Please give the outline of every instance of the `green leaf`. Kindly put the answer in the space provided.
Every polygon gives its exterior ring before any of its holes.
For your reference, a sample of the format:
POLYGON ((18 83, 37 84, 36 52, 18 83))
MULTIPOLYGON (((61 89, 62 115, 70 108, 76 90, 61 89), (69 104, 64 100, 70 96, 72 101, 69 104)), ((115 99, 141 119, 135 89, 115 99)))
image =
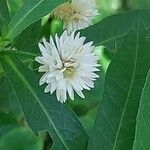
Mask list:
POLYGON ((0 80, 0 112, 9 113, 13 113, 14 115, 19 116, 21 113, 20 104, 19 106, 18 100, 15 93, 14 92, 13 88, 9 81, 8 80, 5 75, 3 75, 0 80))
POLYGON ((149 144, 150 138, 150 71, 149 71, 142 94, 141 100, 140 103, 139 110, 137 118, 137 124, 136 129, 135 140, 133 150, 148 150, 150 146, 150 142, 149 144))
POLYGON ((27 0, 20 10, 16 13, 16 14, 12 19, 9 25, 9 29, 10 29, 8 34, 6 38, 11 40, 13 39, 23 31, 29 26, 39 20, 44 16, 51 12, 56 6, 64 2, 64 0, 32 0, 27 0))
POLYGON ((8 9, 7 5, 6 0, 0 0, 0 19, 1 21, 5 21, 9 22, 10 20, 9 12, 8 9))
POLYGON ((31 25, 18 36, 14 39, 14 45, 16 49, 17 47, 17 49, 22 51, 31 52, 37 54, 39 51, 38 46, 37 42, 38 43, 40 39, 41 29, 41 21, 39 21, 31 25))
POLYGON ((94 44, 97 46, 101 45, 105 46, 110 49, 115 51, 120 47, 124 37, 128 34, 129 30, 131 29, 133 25, 137 20, 139 17, 144 23, 146 28, 149 28, 150 26, 150 10, 144 10, 140 11, 132 11, 125 13, 115 15, 108 17, 104 19, 98 23, 83 30, 81 30, 81 35, 87 37, 88 41, 94 41, 94 44))
POLYGON ((29 129, 23 128, 17 128, 11 131, 1 138, 0 139, 0 149, 3 150, 42 150, 43 144, 42 145, 42 141, 39 137, 38 139, 34 136, 33 136, 31 131, 29 129))
POLYGON ((14 116, 18 119, 22 119, 23 117, 23 116, 20 104, 19 103, 18 99, 14 90, 13 88, 11 92, 9 95, 9 105, 8 103, 9 110, 8 110, 11 114, 12 112, 14 116))
POLYGON ((135 24, 132 29, 126 37, 118 52, 112 61, 109 67, 106 75, 106 79, 104 89, 103 97, 98 109, 97 116, 93 130, 93 131, 89 140, 88 149, 96 150, 100 149, 101 150, 131 150, 133 145, 135 130, 136 119, 139 103, 147 72, 150 67, 150 62, 149 64, 150 56, 150 41, 145 37, 149 36, 148 31, 145 27, 141 18, 135 24))
POLYGON ((39 86, 39 80, 35 74, 33 73, 25 66, 21 62, 16 56, 12 55, 6 56, 2 56, 1 61, 5 72, 12 84, 16 92, 17 96, 19 100, 26 119, 29 125, 36 135, 38 131, 45 130, 47 130, 50 134, 51 135, 54 142, 54 149, 69 149, 73 150, 80 149, 78 150, 86 149, 87 139, 88 138, 80 123, 77 118, 71 110, 71 109, 64 104, 61 104, 61 103, 57 101, 55 97, 50 96, 50 94, 44 94, 43 90, 44 89, 39 86))

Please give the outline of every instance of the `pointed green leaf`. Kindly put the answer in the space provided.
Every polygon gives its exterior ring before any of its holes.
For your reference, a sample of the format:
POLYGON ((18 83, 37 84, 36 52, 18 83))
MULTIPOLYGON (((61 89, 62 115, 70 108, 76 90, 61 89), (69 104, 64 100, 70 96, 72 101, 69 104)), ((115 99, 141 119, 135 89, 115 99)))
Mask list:
POLYGON ((62 149, 73 150, 82 149, 80 150, 86 149, 87 139, 87 134, 86 134, 77 118, 74 114, 65 104, 61 104, 61 103, 57 101, 55 97, 50 96, 50 94, 44 94, 43 90, 44 89, 40 87, 38 83, 39 81, 36 75, 33 73, 25 66, 21 62, 16 56, 10 55, 8 56, 4 55, 6 56, 2 56, 1 61, 5 72, 12 84, 16 92, 17 96, 19 100, 26 119, 28 123, 32 130, 36 133, 39 131, 43 130, 47 130, 50 134, 51 135, 54 142, 54 149, 62 149))
POLYGON ((145 85, 143 90, 140 104, 139 109, 138 115, 137 118, 137 124, 136 129, 135 140, 133 150, 149 150, 150 146, 150 141, 149 143, 150 139, 150 70, 147 76, 147 81, 146 79, 145 85))
POLYGON ((96 121, 89 141, 88 148, 90 150, 132 150, 133 143, 134 139, 135 131, 136 118, 140 99, 146 76, 147 72, 150 67, 149 59, 150 61, 150 41, 145 37, 149 36, 149 31, 146 30, 142 20, 136 22, 132 29, 126 37, 121 47, 115 57, 112 61, 109 67, 106 75, 106 79, 104 89, 103 97, 98 109, 96 121))
POLYGON ((9 25, 9 32, 6 38, 11 40, 13 39, 23 31, 29 26, 35 22, 39 20, 44 16, 51 12, 52 10, 56 8, 56 6, 61 4, 62 3, 66 1, 64 0, 31 0, 26 0, 25 4, 22 7, 16 14, 12 19, 9 25))

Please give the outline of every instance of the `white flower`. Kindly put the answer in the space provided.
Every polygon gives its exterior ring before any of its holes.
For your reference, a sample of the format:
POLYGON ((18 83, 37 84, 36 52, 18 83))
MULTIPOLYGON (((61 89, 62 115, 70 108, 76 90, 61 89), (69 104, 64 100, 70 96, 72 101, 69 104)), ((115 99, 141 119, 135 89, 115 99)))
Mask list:
POLYGON ((93 72, 98 71, 100 71, 96 68, 100 65, 97 64, 98 57, 93 51, 95 47, 91 45, 94 42, 91 42, 84 44, 84 42, 86 38, 84 37, 80 37, 80 33, 78 33, 75 37, 75 35, 74 31, 71 35, 67 35, 67 31, 65 31, 59 39, 57 35, 56 34, 55 39, 54 41, 52 37, 50 37, 50 41, 48 43, 44 38, 43 40, 43 44, 39 43, 39 46, 42 56, 36 57, 36 61, 43 65, 39 67, 39 72, 44 72, 44 74, 41 78, 39 84, 42 85, 46 82, 48 84, 46 88, 45 89, 45 93, 50 92, 51 92, 51 95, 55 90, 58 101, 62 103, 66 101, 67 99, 67 93, 72 100, 74 100, 74 90, 80 97, 84 98, 84 94, 82 93, 83 89, 85 89, 89 90, 94 87, 94 80, 99 77, 98 75, 93 72))
POLYGON ((54 16, 58 17, 62 19, 64 23, 64 29, 66 29, 67 30, 69 34, 74 31, 81 29, 83 29, 91 25, 92 25, 92 21, 95 16, 99 14, 97 8, 96 10, 96 5, 95 0, 73 0, 69 3, 65 3, 57 7, 54 11, 54 16))

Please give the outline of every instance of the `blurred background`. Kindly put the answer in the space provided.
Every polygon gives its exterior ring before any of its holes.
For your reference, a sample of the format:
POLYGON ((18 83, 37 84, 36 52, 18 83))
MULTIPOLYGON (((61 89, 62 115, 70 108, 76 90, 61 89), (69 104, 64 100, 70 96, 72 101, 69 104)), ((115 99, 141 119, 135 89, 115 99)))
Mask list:
MULTIPOLYGON (((49 135, 45 132, 41 132, 38 138, 35 137, 28 127, 22 114, 15 94, 12 89, 11 85, 5 76, 0 65, 0 150, 49 150, 52 145, 52 141, 49 135)), ((102 96, 106 71, 109 64, 113 56, 110 52, 106 50, 102 47, 97 47, 95 51, 97 52, 100 58, 100 63, 101 65, 99 74, 100 78, 96 81, 94 90, 88 91, 84 91, 86 99, 82 99, 76 96, 74 103, 69 99, 68 104, 74 111, 79 118, 87 133, 90 134, 94 121, 96 114, 97 107, 100 102, 102 96)), ((97 0, 97 8, 99 9, 100 15, 96 17, 93 21, 95 23, 99 21, 108 16, 122 12, 139 9, 146 9, 150 8, 150 0, 97 0)), ((40 21, 35 24, 38 28, 34 31, 35 30, 31 27, 28 28, 32 30, 33 34, 37 37, 36 41, 38 41, 44 36, 48 38, 50 34, 53 35, 58 32, 62 31, 62 23, 60 20, 53 18, 48 15, 43 18, 41 22, 40 21)), ((12 18, 16 12, 23 4, 25 0, 7 0, 11 16, 12 18)), ((29 46, 30 47, 26 48, 21 45, 20 46, 21 50, 25 50, 29 51, 33 50, 36 54, 38 51, 37 44, 31 46, 29 42, 29 46)), ((36 72, 37 66, 33 60, 27 61, 28 66, 36 72)), ((21 43, 21 38, 19 37, 15 39, 16 43, 21 43)), ((26 36, 26 32, 22 33, 26 36)), ((19 45, 16 45, 18 49, 19 45)))

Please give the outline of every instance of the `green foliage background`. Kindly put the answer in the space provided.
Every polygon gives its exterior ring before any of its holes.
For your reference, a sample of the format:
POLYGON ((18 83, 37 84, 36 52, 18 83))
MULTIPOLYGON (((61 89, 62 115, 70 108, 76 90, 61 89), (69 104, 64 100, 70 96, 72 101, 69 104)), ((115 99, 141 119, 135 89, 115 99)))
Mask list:
POLYGON ((49 13, 58 5, 66 1, 64 0, 25 0, 0 0, 0 150, 47 150, 51 149, 58 150, 74 150, 78 149, 85 150, 149 150, 150 133, 150 108, 149 104, 150 96, 150 72, 148 73, 150 66, 150 9, 150 0, 97 0, 97 5, 100 13, 101 14, 92 21, 96 24, 80 32, 82 35, 86 36, 88 41, 94 41, 94 45, 98 46, 95 51, 99 54, 101 67, 100 68, 100 77, 95 83, 95 88, 90 91, 84 91, 86 99, 82 99, 76 96, 75 101, 68 100, 67 104, 61 105, 56 99, 54 95, 44 95, 43 88, 38 86, 38 82, 40 75, 37 71, 38 66, 34 59, 39 52, 37 44, 43 36, 47 37, 62 32, 62 23, 60 20, 50 17, 49 13), (9 47, 15 47, 17 51, 11 51, 9 47), (5 48, 9 52, 3 52, 5 48), (37 138, 34 134, 39 136, 37 138))

